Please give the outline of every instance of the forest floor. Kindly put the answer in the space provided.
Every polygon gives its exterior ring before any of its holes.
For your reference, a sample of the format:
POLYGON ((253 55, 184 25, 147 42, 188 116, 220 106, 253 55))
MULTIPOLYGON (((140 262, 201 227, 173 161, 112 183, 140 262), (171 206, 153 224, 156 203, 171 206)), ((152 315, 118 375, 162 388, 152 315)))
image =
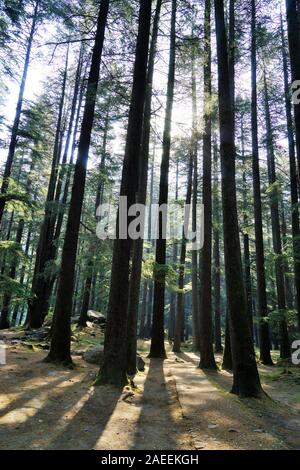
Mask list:
MULTIPOLYGON (((196 368, 199 357, 188 351, 176 355, 171 352, 168 343, 168 360, 146 359, 149 342, 140 344, 140 351, 146 362, 146 371, 135 376, 136 389, 126 387, 122 392, 108 386, 94 387, 93 382, 98 367, 88 364, 79 356, 74 357, 75 369, 63 369, 41 362, 47 353, 39 345, 25 344, 15 339, 21 332, 0 332, 5 339, 7 350, 7 364, 0 367, 0 449, 99 449, 116 450, 137 449, 170 450, 180 449, 185 450, 300 449, 300 368, 268 367, 259 367, 264 388, 270 397, 262 400, 241 400, 229 393, 232 379, 228 372, 204 372, 196 368)), ((99 334, 80 333, 73 345, 73 350, 101 341, 99 334)))

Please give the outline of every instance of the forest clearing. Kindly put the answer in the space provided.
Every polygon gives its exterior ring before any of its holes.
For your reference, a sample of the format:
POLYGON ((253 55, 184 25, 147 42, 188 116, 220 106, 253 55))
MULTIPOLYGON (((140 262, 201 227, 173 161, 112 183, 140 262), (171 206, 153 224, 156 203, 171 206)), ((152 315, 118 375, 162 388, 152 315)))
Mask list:
MULTIPOLYGON (((270 398, 259 404, 252 401, 242 403, 229 393, 231 377, 229 373, 203 372, 196 368, 200 357, 190 352, 175 354, 169 351, 168 360, 146 359, 146 370, 135 377, 135 388, 127 387, 122 391, 109 387, 94 387, 93 382, 97 372, 97 366, 86 363, 75 351, 84 351, 91 340, 96 344, 102 343, 103 339, 98 327, 96 336, 90 336, 87 331, 75 344, 74 369, 67 370, 42 363, 45 354, 38 342, 24 345, 16 338, 8 349, 8 365, 1 369, 0 408, 1 412, 0 425, 5 431, 0 433, 2 446, 8 449, 57 450, 124 450, 128 449, 143 450, 262 450, 299 449, 300 442, 299 423, 300 370, 282 367, 275 371, 271 368, 260 367, 263 386, 270 398)), ((139 349, 144 358, 149 350, 149 342, 139 343, 139 349)), ((18 337, 18 332, 9 332, 8 336, 18 337)), ((222 361, 219 355, 216 362, 222 361)))
POLYGON ((199 455, 215 455, 204 451, 273 451, 300 450, 300 0, 59 0, 0 0, 0 450, 95 450, 109 460, 99 463, 110 464, 115 451, 124 451, 122 465, 133 466, 146 460, 127 461, 125 456, 158 457, 150 464, 165 464, 156 452, 163 451, 171 458, 185 454, 200 465, 199 455))

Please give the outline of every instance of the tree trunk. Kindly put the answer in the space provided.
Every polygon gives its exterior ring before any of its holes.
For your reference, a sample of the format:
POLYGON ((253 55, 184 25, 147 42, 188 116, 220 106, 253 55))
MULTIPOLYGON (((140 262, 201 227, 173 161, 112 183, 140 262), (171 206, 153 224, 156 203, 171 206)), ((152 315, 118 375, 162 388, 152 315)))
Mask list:
MULTIPOLYGON (((154 269, 154 287, 153 318, 151 344, 149 357, 165 358, 166 356, 164 341, 164 319, 165 297, 165 283, 166 275, 165 271, 166 265, 166 240, 163 236, 164 228, 164 223, 162 214, 160 213, 158 222, 159 232, 156 248, 156 265, 154 269)), ((163 151, 161 165, 159 196, 159 204, 160 208, 164 204, 168 204, 170 152, 171 144, 171 125, 174 95, 175 77, 176 39, 176 23, 177 1, 172 0, 172 8, 170 48, 166 111, 165 118, 163 141, 163 151)))
POLYGON ((225 343, 223 356, 222 369, 232 371, 233 367, 232 360, 231 341, 230 337, 229 316, 228 307, 226 310, 225 331, 225 343))
POLYGON ((205 369, 216 369, 213 347, 212 301, 211 297, 212 291, 212 190, 212 133, 211 100, 212 89, 211 80, 211 0, 205 0, 205 31, 204 36, 205 52, 204 75, 204 125, 203 148, 203 194, 204 216, 204 245, 202 250, 201 263, 201 281, 202 289, 200 313, 200 331, 201 335, 200 348, 200 362, 199 367, 205 369))
MULTIPOLYGON (((177 311, 175 327, 175 332, 173 348, 173 352, 179 353, 181 349, 181 343, 184 330, 184 291, 183 293, 184 285, 185 270, 186 256, 186 249, 187 241, 185 236, 187 232, 187 223, 183 229, 180 259, 178 287, 179 290, 177 294, 177 311)), ((186 205, 187 206, 191 204, 192 187, 193 169, 193 162, 194 156, 191 151, 191 155, 189 163, 188 176, 187 186, 186 205)))
POLYGON ((38 13, 40 0, 37 0, 35 4, 32 20, 31 28, 27 43, 27 48, 22 77, 20 86, 16 112, 13 125, 9 149, 8 155, 5 166, 4 171, 1 189, 0 206, 0 227, 6 202, 6 196, 9 186, 9 179, 10 177, 16 149, 21 115, 23 105, 25 88, 27 79, 30 62, 31 53, 38 17, 38 13))
POLYGON ((271 187, 270 198, 273 246, 273 249, 276 256, 275 263, 277 298, 278 309, 280 317, 279 321, 280 331, 280 357, 283 359, 290 358, 291 353, 287 322, 286 319, 286 310, 285 287, 284 273, 282 257, 282 244, 280 224, 279 205, 279 201, 280 195, 276 183, 278 183, 276 172, 276 168, 274 151, 273 130, 271 120, 267 82, 266 76, 266 72, 264 69, 264 94, 265 108, 266 130, 267 135, 266 139, 267 145, 268 170, 269 182, 271 187))
MULTIPOLYGON (((288 34, 289 50, 291 69, 291 74, 293 83, 300 80, 300 58, 299 54, 300 44, 297 10, 297 4, 296 0, 286 0, 286 8, 287 18, 288 34)), ((300 104, 295 104, 294 107, 295 129, 296 131, 296 148, 298 167, 298 182, 299 184, 300 174, 300 104)))
POLYGON ((251 111, 252 133, 252 155, 253 177, 254 203, 255 229, 256 262, 257 282, 258 310, 259 323, 260 345, 260 359, 263 364, 268 365, 273 365, 270 352, 271 348, 268 323, 266 320, 268 313, 266 288, 265 267, 265 259, 263 237, 262 212, 260 175, 259 158, 258 129, 257 104, 257 56, 256 23, 256 0, 251 0, 252 10, 251 30, 252 34, 251 59, 251 74, 252 94, 251 111))
MULTIPOLYGON (((145 102, 143 129, 140 162, 140 166, 139 185, 137 197, 137 204, 146 205, 147 189, 147 181, 149 161, 149 146, 151 126, 151 113, 152 93, 154 70, 157 42, 158 31, 162 0, 158 0, 153 25, 152 39, 150 47, 147 77, 147 90, 145 102)), ((134 375, 136 371, 137 339, 137 322, 139 298, 142 269, 143 245, 143 238, 134 241, 130 283, 129 288, 128 316, 127 335, 127 371, 129 375, 134 375)))
MULTIPOLYGON (((103 384, 108 383, 119 387, 124 385, 127 380, 126 374, 127 370, 127 332, 129 297, 129 271, 132 246, 132 242, 127 233, 127 239, 116 238, 114 245, 111 282, 104 347, 104 356, 103 365, 100 371, 98 381, 103 384)), ((135 204, 139 181, 140 167, 140 148, 142 140, 142 130, 144 108, 147 91, 147 70, 151 17, 151 0, 140 1, 139 29, 137 41, 131 102, 128 126, 124 161, 120 195, 127 197, 128 208, 135 204)), ((127 219, 127 228, 131 221, 127 219)))
MULTIPOLYGON (((243 238, 244 258, 244 265, 245 281, 247 304, 247 310, 248 316, 250 323, 252 333, 254 324, 253 325, 252 292, 251 270, 250 249, 250 244, 249 239, 248 228, 249 222, 247 212, 248 209, 247 198, 248 191, 246 177, 246 171, 244 168, 243 175, 243 210, 244 214, 243 218, 244 228, 243 238)), ((241 146, 243 165, 245 165, 246 161, 245 153, 244 136, 244 125, 242 117, 241 126, 241 146)))
POLYGON ((81 214, 84 195, 87 165, 94 117, 102 54, 107 16, 108 16, 109 0, 102 0, 100 7, 98 19, 96 36, 86 94, 86 100, 79 143, 77 162, 76 162, 73 185, 62 256, 62 261, 55 308, 52 327, 52 337, 50 351, 47 360, 53 362, 58 362, 68 364, 72 363, 70 352, 70 322, 72 310, 72 303, 74 284, 76 258, 81 214))
POLYGON ((69 49, 68 48, 62 86, 61 98, 60 99, 58 117, 52 161, 51 171, 46 199, 45 213, 43 222, 41 227, 37 250, 34 273, 32 283, 32 288, 31 297, 28 303, 28 308, 29 328, 40 328, 47 313, 47 304, 45 301, 45 293, 49 280, 44 277, 44 273, 46 264, 50 257, 52 240, 55 227, 55 221, 56 217, 51 207, 55 197, 55 190, 57 179, 59 159, 60 157, 60 143, 62 127, 63 112, 65 100, 68 67, 69 49))
POLYGON ((295 281, 297 307, 298 329, 300 333, 300 227, 299 220, 298 197, 297 170, 295 150, 294 128, 292 114, 292 108, 290 98, 287 55, 286 50, 282 15, 281 17, 281 27, 282 49, 283 71, 285 95, 285 102, 287 125, 290 172, 290 184, 291 202, 292 224, 293 250, 295 281))
POLYGON ((214 179, 213 198, 214 220, 214 227, 213 231, 214 235, 214 245, 213 252, 214 264, 213 273, 214 295, 214 309, 215 327, 214 331, 215 345, 215 352, 220 354, 223 350, 221 336, 221 286, 220 263, 220 214, 219 191, 218 164, 218 153, 217 142, 214 143, 214 179))
MULTIPOLYGON (((195 65, 195 55, 193 49, 192 54, 192 122, 192 131, 191 150, 193 153, 193 182, 192 205, 192 230, 194 234, 196 231, 198 222, 197 217, 198 189, 198 138, 197 105, 197 89, 195 65)), ((198 278, 199 274, 198 263, 198 250, 192 250, 192 323, 193 345, 193 351, 200 351, 200 336, 199 313, 199 293, 198 278)), ((191 35, 194 37, 194 30, 191 35)))
POLYGON ((237 209, 235 174, 235 155, 234 118, 231 101, 227 43, 224 15, 224 7, 223 0, 215 0, 216 29, 217 45, 219 92, 220 138, 220 146, 222 177, 223 214, 224 236, 225 269, 229 311, 230 333, 233 364, 234 383, 232 391, 242 397, 260 397, 262 391, 256 363, 254 348, 247 313, 245 291, 243 279, 237 209))

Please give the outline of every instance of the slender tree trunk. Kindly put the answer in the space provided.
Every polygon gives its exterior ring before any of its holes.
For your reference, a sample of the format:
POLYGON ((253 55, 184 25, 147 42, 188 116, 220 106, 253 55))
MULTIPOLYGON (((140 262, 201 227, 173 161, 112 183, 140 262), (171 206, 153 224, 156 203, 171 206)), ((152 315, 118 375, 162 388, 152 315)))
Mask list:
POLYGON ((252 10, 251 30, 252 34, 251 59, 251 67, 252 99, 251 107, 252 137, 252 154, 253 176, 254 204, 255 230, 256 263, 257 281, 258 308, 260 343, 260 358, 263 364, 268 365, 273 365, 270 352, 271 347, 269 333, 269 327, 266 319, 268 315, 265 270, 265 259, 263 237, 261 191, 259 157, 258 130, 257 103, 257 56, 256 23, 256 0, 251 0, 252 10))
MULTIPOLYGON (((95 245, 91 239, 89 246, 89 253, 91 257, 88 263, 87 268, 87 273, 84 288, 83 298, 81 307, 80 316, 78 322, 78 326, 85 329, 88 319, 88 311, 91 301, 90 302, 93 279, 94 271, 93 253, 94 254, 96 249, 95 245)), ((103 138, 103 146, 100 167, 99 183, 98 185, 95 204, 95 212, 97 216, 97 209, 103 202, 104 187, 103 174, 105 170, 106 156, 107 144, 108 132, 109 120, 107 115, 105 121, 104 133, 103 138)))
MULTIPOLYGON (((183 330, 184 320, 184 282, 185 274, 186 252, 187 244, 186 235, 188 227, 186 223, 184 228, 183 228, 179 271, 178 288, 179 290, 177 294, 177 311, 175 327, 175 332, 173 348, 173 352, 179 353, 181 349, 181 345, 182 337, 183 330)), ((189 163, 188 176, 187 186, 186 205, 187 206, 191 204, 192 187, 193 169, 193 162, 194 156, 191 151, 191 155, 189 163)))
POLYGON ((77 249, 81 214, 83 203, 88 158, 95 112, 95 108, 100 71, 100 67, 103 47, 105 30, 109 6, 109 0, 102 0, 99 11, 96 36, 86 94, 86 100, 79 143, 78 155, 75 169, 72 192, 66 230, 64 243, 62 253, 62 261, 55 308, 52 327, 52 337, 50 351, 47 360, 53 362, 58 362, 69 364, 72 362, 70 351, 70 322, 72 310, 72 303, 77 249))
POLYGON ((226 370, 232 371, 233 368, 232 359, 231 341, 230 334, 229 320, 229 316, 228 307, 226 310, 225 331, 225 343, 223 357, 222 368, 226 370))
MULTIPOLYGON (((154 146, 153 158, 152 160, 150 182, 150 208, 148 218, 148 240, 151 241, 151 246, 148 252, 153 252, 154 250, 155 243, 152 237, 152 210, 151 206, 154 202, 154 176, 155 154, 155 144, 154 146)), ((146 320, 145 331, 144 336, 147 338, 151 338, 152 324, 153 296, 153 281, 151 278, 148 282, 148 286, 149 290, 148 295, 148 302, 146 312, 146 320)))
POLYGON ((226 32, 224 16, 224 7, 223 0, 215 0, 216 29, 217 45, 219 92, 220 138, 220 146, 222 177, 224 241, 225 267, 229 311, 230 333, 233 364, 234 383, 232 391, 242 397, 260 397, 262 391, 259 378, 251 332, 247 314, 246 300, 242 269, 237 210, 235 174, 235 152, 234 125, 234 115, 231 104, 230 81, 226 32))
POLYGON ((144 339, 145 337, 145 330, 146 312, 147 306, 148 288, 148 284, 145 280, 144 284, 143 289, 142 299, 141 312, 139 330, 138 336, 140 339, 144 339))
MULTIPOLYGON (((284 278, 286 305, 288 310, 294 309, 293 292, 292 284, 290 276, 290 268, 288 259, 284 256, 283 263, 284 278)), ((281 225, 282 239, 283 247, 288 241, 288 237, 286 221, 284 202, 281 194, 280 203, 280 219, 281 225)))
MULTIPOLYGON (((197 89, 195 65, 195 55, 192 51, 192 118, 193 122, 191 146, 191 150, 193 153, 193 182, 192 205, 192 230, 194 234, 196 231, 198 222, 197 217, 198 189, 198 147, 197 98, 197 89)), ((192 317, 193 347, 194 351, 200 351, 200 336, 199 313, 199 295, 198 278, 199 274, 198 265, 198 250, 192 250, 192 317)), ((194 30, 191 35, 194 37, 194 30)))
POLYGON ((78 326, 82 328, 86 327, 86 323, 88 319, 88 312, 90 301, 91 286, 92 286, 93 263, 92 260, 90 260, 87 267, 88 271, 85 282, 84 287, 83 297, 78 325, 78 326))
MULTIPOLYGON (((176 302, 176 295, 173 289, 170 293, 170 309, 169 313, 168 332, 168 340, 174 341, 175 334, 176 314, 177 303, 176 302)), ((175 190, 175 202, 179 201, 178 200, 179 188, 179 159, 177 154, 176 159, 176 167, 175 190)), ((173 267, 176 271, 178 260, 178 245, 177 240, 174 240, 173 247, 172 259, 173 267)))
POLYGON ((214 307, 215 329, 215 352, 220 354, 223 350, 221 336, 221 294, 220 249, 220 214, 219 191, 218 164, 218 151, 217 144, 215 141, 214 148, 214 180, 213 197, 214 219, 214 227, 213 231, 214 235, 214 243, 213 252, 214 264, 213 273, 214 295, 214 307))
POLYGON ((6 196, 9 186, 9 179, 10 177, 16 149, 20 122, 24 98, 24 94, 30 62, 31 52, 35 33, 38 19, 38 13, 40 0, 37 0, 35 4, 32 20, 31 28, 27 43, 27 48, 22 77, 20 86, 16 112, 13 125, 8 155, 5 166, 4 171, 1 189, 0 206, 0 227, 6 202, 6 196))
POLYGON ((205 0, 205 31, 204 36, 205 52, 204 75, 204 125, 203 148, 203 194, 204 216, 204 245, 202 250, 201 263, 201 281, 202 289, 200 315, 200 330, 201 334, 200 349, 200 362, 199 367, 206 369, 216 369, 213 346, 212 302, 211 296, 212 294, 212 201, 212 132, 211 99, 212 90, 211 79, 211 0, 205 0))
MULTIPOLYGON (((24 253, 27 258, 28 256, 29 251, 30 247, 32 234, 32 224, 30 224, 28 228, 28 232, 27 235, 25 248, 24 253)), ((19 310, 19 304, 16 304, 14 308, 12 319, 12 323, 14 326, 18 326, 17 321, 18 314, 19 310)), ((21 269, 20 278, 19 283, 23 286, 24 284, 26 268, 24 263, 21 269)))
MULTIPOLYGON (((109 383, 116 386, 123 386, 127 380, 126 374, 127 370, 127 332, 129 297, 129 269, 132 246, 132 241, 127 234, 127 240, 118 238, 115 240, 113 254, 111 283, 105 336, 103 365, 100 371, 98 379, 99 383, 109 383)), ((144 108, 147 91, 147 69, 151 19, 151 0, 140 1, 139 28, 136 50, 133 84, 129 117, 124 161, 120 195, 127 197, 128 208, 135 204, 138 188, 140 169, 140 148, 142 140, 142 130, 144 108)), ((127 227, 131 221, 127 219, 127 227)))
MULTIPOLYGON (((286 10, 287 16, 288 34, 289 50, 291 69, 292 81, 293 83, 300 80, 300 55, 299 57, 300 42, 297 12, 297 4, 296 0, 286 0, 286 10)), ((296 131, 296 150, 298 166, 298 182, 299 184, 300 172, 300 104, 295 104, 294 107, 295 129, 296 131)))
MULTIPOLYGON (((141 147, 140 166, 139 185, 137 197, 137 204, 146 205, 147 189, 147 181, 149 161, 149 148, 151 125, 151 114, 152 92, 154 69, 158 31, 162 0, 158 0, 153 25, 152 39, 150 47, 147 77, 147 90, 145 102, 142 143, 141 147)), ((140 289, 140 285, 142 270, 143 244, 143 237, 134 241, 130 283, 129 288, 128 314, 127 335, 127 371, 129 375, 134 375, 136 371, 137 337, 137 320, 140 289)))
POLYGON ((278 183, 276 172, 276 168, 274 151, 273 130, 271 120, 267 82, 265 69, 264 71, 264 90, 265 112, 267 139, 266 137, 267 145, 269 183, 272 190, 270 194, 273 247, 276 257, 275 262, 277 301, 280 317, 279 321, 280 329, 280 357, 284 359, 289 358, 291 354, 290 345, 287 322, 286 319, 286 312, 285 285, 283 264, 282 257, 282 244, 280 224, 279 205, 279 199, 280 195, 276 183, 278 183))
POLYGON ((66 88, 68 68, 69 48, 68 48, 62 86, 61 98, 60 99, 58 116, 50 177, 48 186, 48 190, 46 199, 45 214, 40 233, 37 250, 35 266, 32 284, 32 292, 31 297, 28 303, 28 307, 29 328, 40 328, 47 313, 46 311, 47 305, 45 301, 45 292, 49 280, 45 280, 44 273, 46 264, 49 259, 55 224, 55 216, 51 207, 55 197, 55 190, 57 179, 59 159, 60 157, 60 143, 64 105, 65 101, 66 88))
MULTIPOLYGON (((163 235, 165 224, 162 213, 160 213, 158 222, 159 230, 159 234, 156 246, 156 266, 154 270, 154 287, 153 318, 150 357, 166 358, 164 340, 164 319, 165 297, 165 285, 166 275, 165 271, 166 263, 166 240, 163 235)), ((161 166, 159 196, 159 204, 160 208, 164 204, 168 204, 169 176, 170 155, 171 141, 171 125, 174 95, 175 77, 176 39, 176 23, 177 1, 172 0, 172 8, 170 48, 166 111, 165 118, 163 141, 163 150, 161 166)))
MULTIPOLYGON (((12 298, 12 293, 7 293, 4 295, 0 323, 0 329, 9 328, 9 323, 8 319, 9 315, 11 302, 12 298)), ((16 244, 21 246, 25 224, 25 220, 21 219, 18 224, 16 235, 16 239, 15 240, 16 244)), ((10 279, 15 280, 17 272, 18 262, 17 258, 12 263, 10 269, 9 275, 10 279)), ((34 160, 32 160, 30 167, 29 176, 27 180, 26 187, 26 192, 30 194, 31 180, 30 176, 34 168, 34 160)), ((14 315, 13 314, 12 325, 14 320, 14 315)))
MULTIPOLYGON (((250 323, 252 333, 253 331, 253 326, 252 291, 251 270, 250 247, 248 228, 249 222, 247 213, 248 209, 247 197, 248 191, 246 177, 246 171, 244 168, 243 175, 243 210, 244 214, 243 218, 244 228, 243 238, 244 256, 244 264, 245 280, 247 303, 247 308, 248 316, 250 323)), ((244 126, 243 119, 242 117, 241 128, 241 135, 242 157, 244 166, 246 162, 245 154, 244 133, 244 126)))
POLYGON ((290 98, 287 55, 286 50, 282 15, 281 17, 281 26, 282 48, 283 71, 285 95, 285 101, 287 125, 288 141, 289 154, 290 174, 291 209, 292 217, 292 226, 293 248, 295 283, 297 307, 298 329, 300 333, 300 227, 299 220, 298 197, 297 170, 295 148, 295 143, 293 127, 292 108, 290 98))

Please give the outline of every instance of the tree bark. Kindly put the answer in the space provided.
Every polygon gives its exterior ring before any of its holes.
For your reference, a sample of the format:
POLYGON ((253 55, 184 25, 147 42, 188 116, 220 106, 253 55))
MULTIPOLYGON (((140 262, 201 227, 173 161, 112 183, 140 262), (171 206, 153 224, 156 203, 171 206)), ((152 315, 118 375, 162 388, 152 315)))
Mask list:
MULTIPOLYGON (((193 49, 192 54, 192 111, 192 129, 191 150, 193 154, 193 181, 192 204, 192 230, 194 234, 196 231, 198 222, 197 217, 198 189, 198 144, 197 101, 197 89, 195 65, 195 54, 193 49)), ((192 323, 193 345, 193 351, 200 351, 200 336, 199 313, 199 296, 198 275, 199 277, 198 260, 198 250, 193 250, 192 253, 192 323)), ((192 33, 194 39, 194 30, 192 33)))
MULTIPOLYGON (((300 44, 299 29, 297 11, 297 4, 296 0, 286 0, 286 10, 287 18, 288 34, 289 50, 291 69, 292 82, 299 81, 300 79, 300 58, 299 54, 300 44)), ((300 178, 300 105, 295 103, 294 108, 295 127, 296 135, 295 133, 296 141, 296 150, 298 166, 298 185, 300 178)))
MULTIPOLYGON (((147 181, 149 161, 149 148, 151 125, 151 112, 152 94, 154 70, 157 42, 158 31, 162 0, 158 0, 157 2, 153 25, 152 37, 149 54, 147 77, 147 89, 145 103, 142 142, 141 147, 139 185, 137 197, 137 204, 146 205, 147 189, 147 181)), ((129 375, 135 375, 136 371, 137 341, 137 322, 140 287, 141 276, 142 272, 143 242, 143 238, 134 241, 130 282, 129 287, 128 316, 127 333, 127 371, 129 375)))
POLYGON ((218 151, 217 142, 214 143, 214 176, 213 199, 214 221, 214 229, 213 227, 214 241, 213 253, 214 263, 213 273, 214 295, 214 312, 215 326, 214 330, 215 346, 215 352, 220 354, 223 350, 221 332, 221 277, 220 254, 220 214, 219 191, 218 164, 218 151))
POLYGON ((4 171, 1 189, 0 206, 0 228, 6 201, 6 196, 9 186, 9 179, 10 177, 16 149, 20 122, 24 98, 25 89, 28 73, 32 48, 38 17, 38 13, 40 0, 37 0, 35 4, 32 20, 31 28, 27 43, 27 48, 22 77, 20 86, 16 112, 13 125, 9 149, 8 155, 5 166, 4 171))
POLYGON ((282 17, 281 15, 281 30, 282 48, 283 74, 284 80, 285 102, 288 142, 289 154, 290 176, 291 209, 292 219, 293 254, 294 262, 295 283, 297 307, 298 329, 300 333, 300 227, 299 220, 298 197, 298 184, 297 171, 295 147, 294 130, 291 101, 290 100, 289 80, 288 73, 288 64, 282 17))
POLYGON ((264 100, 265 108, 267 153, 268 161, 268 169, 269 183, 271 187, 270 198, 272 228, 273 248, 276 256, 275 263, 277 298, 278 309, 280 317, 279 321, 280 339, 280 358, 285 359, 290 358, 291 354, 290 345, 286 315, 286 309, 285 286, 284 273, 282 257, 282 245, 279 210, 279 199, 280 195, 276 183, 278 184, 276 172, 276 168, 274 150, 273 131, 270 112, 268 89, 265 68, 264 71, 264 100))
POLYGON ((261 189, 259 159, 258 127, 257 106, 257 51, 256 28, 256 0, 251 0, 251 9, 252 13, 251 26, 251 32, 252 36, 251 45, 251 80, 252 92, 251 113, 252 135, 252 156, 253 178, 254 204, 255 230, 256 263, 257 279, 258 314, 259 320, 260 350, 260 359, 263 364, 268 365, 273 365, 270 352, 271 348, 268 322, 265 320, 268 315, 265 270, 265 258, 263 236, 262 214, 261 189))
MULTIPOLYGON (((183 229, 181 247, 179 273, 178 286, 179 290, 177 294, 177 310, 175 328, 175 332, 173 348, 173 352, 179 353, 181 350, 181 346, 182 336, 184 340, 183 330, 184 331, 183 324, 184 326, 184 291, 183 293, 184 285, 186 255, 187 241, 185 235, 188 227, 186 223, 185 230, 183 229)), ((191 154, 188 171, 187 191, 186 200, 186 206, 191 204, 192 187, 193 169, 193 162, 194 156, 192 152, 191 154)))
POLYGON ((45 294, 49 280, 45 278, 45 272, 46 264, 50 257, 52 240, 55 227, 55 215, 51 206, 55 197, 55 190, 57 179, 60 154, 60 145, 62 126, 63 114, 65 99, 67 79, 69 55, 69 47, 66 56, 66 60, 63 78, 61 95, 59 105, 58 116, 50 176, 47 193, 44 219, 42 223, 38 244, 34 271, 32 285, 31 297, 28 303, 28 317, 29 321, 28 328, 40 328, 47 313, 47 303, 45 300, 45 294))
MULTIPOLYGON (((129 291, 129 268, 132 251, 132 242, 127 233, 127 240, 117 238, 114 242, 111 282, 105 337, 103 365, 99 373, 98 382, 104 384, 111 384, 119 387, 124 385, 127 380, 126 374, 127 370, 127 334, 129 291)), ((140 166, 140 148, 142 140, 142 131, 143 117, 147 88, 147 69, 151 20, 151 0, 140 1, 139 28, 136 50, 133 83, 125 152, 120 195, 127 197, 128 209, 135 203, 138 189, 140 166)), ((128 217, 127 227, 131 221, 128 217)))
POLYGON ((213 346, 212 302, 211 296, 212 294, 212 160, 212 129, 211 106, 212 85, 211 82, 211 0, 205 0, 205 14, 204 37, 205 51, 204 74, 204 124, 203 147, 203 194, 204 216, 204 245, 202 250, 201 263, 201 281, 202 289, 200 313, 200 330, 201 334, 200 349, 200 362, 199 367, 205 369, 216 369, 213 346))
POLYGON ((234 115, 231 104, 230 82, 226 30, 225 25, 223 0, 215 0, 216 31, 217 41, 219 96, 220 133, 220 146, 222 177, 222 186, 225 268, 229 311, 230 333, 233 364, 234 383, 232 391, 242 397, 260 397, 262 392, 257 367, 253 343, 247 313, 245 291, 243 279, 239 234, 237 210, 235 174, 235 158, 234 115))
MULTIPOLYGON (((155 358, 165 358, 166 354, 164 342, 164 319, 165 297, 165 285, 166 275, 165 271, 166 265, 166 241, 163 236, 164 222, 160 213, 158 222, 159 230, 159 234, 156 246, 156 265, 154 269, 154 289, 153 312, 153 318, 151 344, 149 357, 155 358)), ((167 93, 167 99, 163 140, 163 151, 161 165, 159 196, 159 207, 168 203, 169 167, 170 161, 171 135, 171 125, 174 95, 175 77, 176 39, 176 24, 177 0, 172 0, 172 8, 170 46, 169 67, 167 93)))
POLYGON ((102 0, 99 11, 96 36, 86 94, 86 102, 82 122, 77 161, 75 167, 74 178, 71 198, 64 243, 62 253, 62 261, 55 308, 52 327, 52 337, 50 351, 47 360, 53 362, 58 362, 66 364, 72 363, 70 351, 70 322, 72 310, 72 303, 74 284, 76 258, 81 214, 84 195, 87 165, 93 124, 100 71, 100 67, 103 47, 105 30, 110 0, 102 0))

